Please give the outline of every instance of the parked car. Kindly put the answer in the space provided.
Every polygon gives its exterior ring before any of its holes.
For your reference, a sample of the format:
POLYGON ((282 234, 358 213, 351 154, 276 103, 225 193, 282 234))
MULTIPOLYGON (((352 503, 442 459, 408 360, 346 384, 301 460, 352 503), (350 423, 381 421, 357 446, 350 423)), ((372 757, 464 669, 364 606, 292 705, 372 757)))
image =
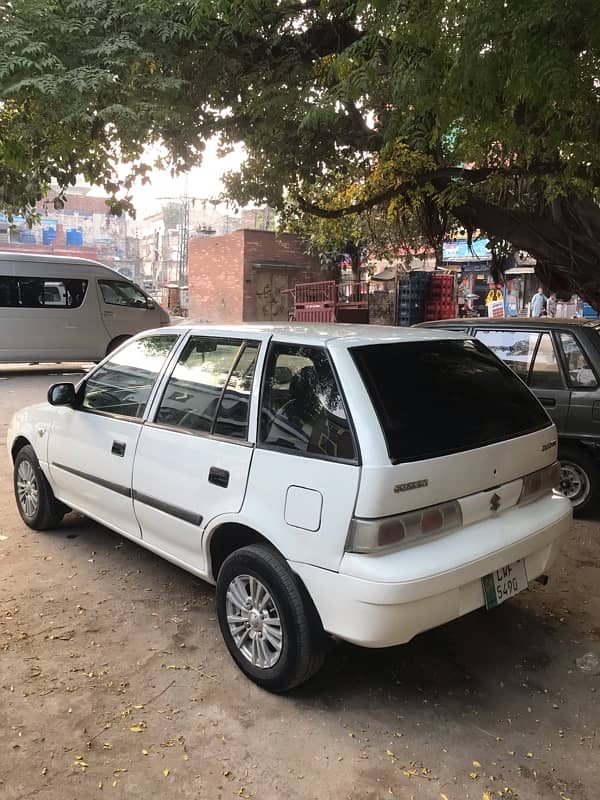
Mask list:
POLYGON ((151 298, 131 281, 109 268, 91 260, 81 258, 10 252, 0 253, 0 363, 80 361, 99 361, 131 335, 156 326, 170 324, 169 315, 151 298))
POLYGON ((457 331, 473 336, 486 345, 514 371, 534 392, 553 418, 559 433, 559 459, 561 463, 561 491, 571 500, 577 514, 586 514, 598 507, 600 494, 600 322, 577 319, 555 319, 545 318, 485 318, 465 320, 448 320, 426 323, 422 327, 457 331))
POLYGON ((552 491, 558 477, 556 429, 542 406, 514 374, 477 341, 453 333, 358 326, 242 326, 177 326, 142 334, 120 347, 76 386, 66 382, 50 387, 47 403, 20 410, 11 421, 8 436, 17 505, 24 522, 37 531, 57 526, 68 508, 78 510, 215 585, 218 619, 226 645, 239 668, 256 683, 272 691, 285 691, 309 678, 321 665, 330 636, 368 647, 398 645, 422 632, 485 605, 490 609, 521 591, 550 568, 571 518, 571 503, 552 491))

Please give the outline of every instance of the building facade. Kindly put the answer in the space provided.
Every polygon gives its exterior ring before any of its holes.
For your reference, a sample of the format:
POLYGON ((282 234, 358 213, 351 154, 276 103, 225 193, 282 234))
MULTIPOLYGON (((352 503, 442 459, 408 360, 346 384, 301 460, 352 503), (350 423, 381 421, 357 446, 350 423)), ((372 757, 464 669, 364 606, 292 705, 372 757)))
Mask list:
POLYGON ((271 231, 242 229, 222 236, 192 238, 189 244, 189 314, 191 318, 215 323, 287 321, 293 308, 293 301, 290 291, 297 284, 327 279, 317 259, 306 254, 302 238, 292 234, 276 235, 271 231))

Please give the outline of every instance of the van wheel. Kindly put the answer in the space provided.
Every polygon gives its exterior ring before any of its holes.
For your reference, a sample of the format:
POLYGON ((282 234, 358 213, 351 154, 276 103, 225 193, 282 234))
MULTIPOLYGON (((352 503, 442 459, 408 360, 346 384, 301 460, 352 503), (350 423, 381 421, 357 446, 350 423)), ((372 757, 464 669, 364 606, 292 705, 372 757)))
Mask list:
POLYGON ((122 336, 115 337, 109 344, 106 351, 107 357, 111 353, 118 347, 131 337, 128 335, 120 335, 122 336))
POLYGON ((33 448, 29 444, 20 450, 15 458, 14 469, 14 491, 18 509, 23 520, 29 527, 35 530, 44 530, 57 527, 67 510, 66 506, 56 499, 48 482, 40 466, 33 448))
POLYGON ((241 671, 260 687, 273 692, 284 692, 305 682, 320 669, 325 657, 325 634, 311 601, 304 594, 284 560, 270 548, 261 544, 245 546, 231 554, 224 562, 218 574, 216 596, 218 618, 221 631, 230 653, 241 671))
POLYGON ((591 455, 581 448, 565 446, 559 448, 559 459, 561 466, 561 473, 560 490, 572 502, 574 514, 580 516, 587 514, 597 506, 600 489, 600 479, 598 474, 599 468, 597 463, 591 455))

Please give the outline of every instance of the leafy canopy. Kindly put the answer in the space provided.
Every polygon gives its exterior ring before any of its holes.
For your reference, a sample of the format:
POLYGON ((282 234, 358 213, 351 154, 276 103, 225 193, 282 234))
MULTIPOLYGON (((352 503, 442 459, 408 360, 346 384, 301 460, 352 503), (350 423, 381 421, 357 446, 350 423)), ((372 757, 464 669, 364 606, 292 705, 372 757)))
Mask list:
POLYGON ((365 227, 365 214, 377 219, 375 238, 396 227, 438 247, 452 225, 481 230, 492 238, 499 265, 511 246, 527 249, 539 260, 538 272, 550 288, 577 291, 596 302, 600 299, 600 213, 597 206, 600 171, 600 18, 593 0, 177 0, 13 0, 0 6, 0 205, 13 212, 31 206, 52 178, 66 188, 80 174, 103 185, 115 198, 116 209, 127 206, 132 176, 145 174, 144 145, 164 142, 171 167, 181 170, 201 160, 204 139, 219 133, 223 150, 243 140, 248 156, 240 171, 227 177, 228 192, 238 202, 257 201, 285 209, 287 219, 306 228, 306 220, 348 220, 318 230, 334 238, 365 227), (131 175, 120 184, 114 172, 119 159, 131 164, 131 175))

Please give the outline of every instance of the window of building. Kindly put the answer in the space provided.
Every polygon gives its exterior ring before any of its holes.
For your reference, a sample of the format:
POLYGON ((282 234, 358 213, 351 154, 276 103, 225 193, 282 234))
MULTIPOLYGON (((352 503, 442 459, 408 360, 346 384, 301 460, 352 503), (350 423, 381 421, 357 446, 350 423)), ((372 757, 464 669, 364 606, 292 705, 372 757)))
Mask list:
POLYGON ((266 369, 260 417, 260 443, 300 453, 347 460, 356 460, 356 451, 345 405, 327 354, 323 348, 283 344, 276 344, 271 348, 266 369))
POLYGON ((597 379, 593 371, 590 363, 573 334, 569 333, 561 333, 560 336, 561 345, 565 356, 569 378, 571 385, 576 388, 595 388, 598 384, 597 379))
POLYGON ((93 373, 85 382, 81 406, 85 409, 137 418, 142 417, 158 374, 178 337, 174 335, 152 335, 134 341, 119 350, 112 358, 93 373))
POLYGON ((107 280, 102 279, 98 281, 104 302, 110 305, 126 306, 127 307, 145 309, 148 305, 146 295, 134 285, 125 281, 107 280))

